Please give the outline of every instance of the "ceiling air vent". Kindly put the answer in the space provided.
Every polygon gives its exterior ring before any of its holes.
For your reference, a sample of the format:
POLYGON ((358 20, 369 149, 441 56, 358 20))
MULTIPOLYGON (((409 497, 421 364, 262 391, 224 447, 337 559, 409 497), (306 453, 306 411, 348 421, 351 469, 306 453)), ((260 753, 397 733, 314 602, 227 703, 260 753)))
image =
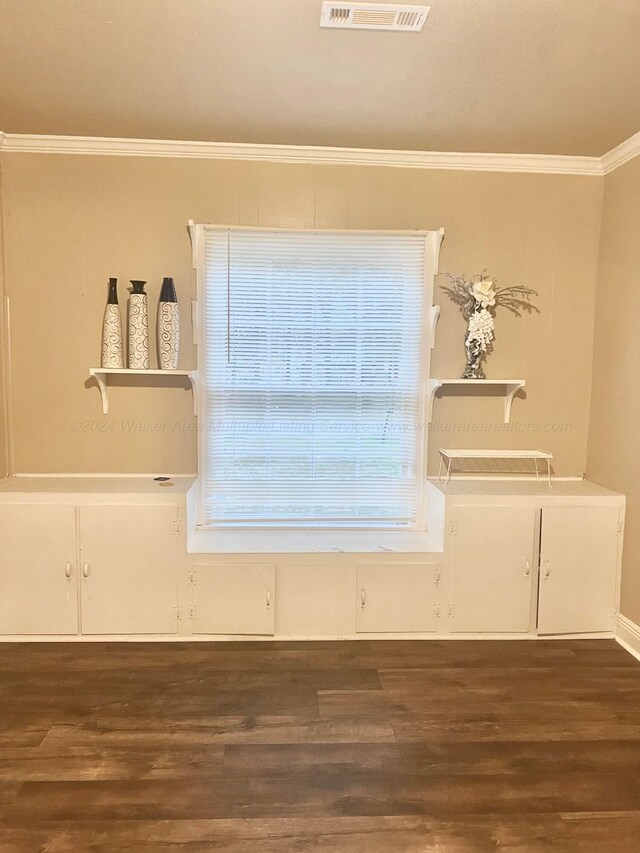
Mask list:
POLYGON ((345 29, 362 29, 377 30, 410 31, 418 32, 422 29, 430 10, 429 6, 399 4, 355 2, 331 2, 331 0, 323 0, 321 14, 321 27, 345 29))

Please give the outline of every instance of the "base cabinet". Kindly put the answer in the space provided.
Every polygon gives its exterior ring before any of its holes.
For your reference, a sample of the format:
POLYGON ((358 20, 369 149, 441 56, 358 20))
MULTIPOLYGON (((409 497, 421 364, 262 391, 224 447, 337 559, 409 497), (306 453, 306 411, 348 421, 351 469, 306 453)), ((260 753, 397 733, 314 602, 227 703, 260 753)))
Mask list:
POLYGON ((310 554, 303 558, 259 554, 233 558, 218 554, 188 555, 180 525, 188 508, 178 494, 134 491, 137 480, 123 484, 121 492, 94 482, 92 492, 67 486, 29 491, 30 479, 23 491, 0 486, 0 637, 211 637, 346 638, 367 635, 443 637, 494 636, 514 637, 611 633, 615 626, 621 557, 624 497, 588 483, 518 484, 481 482, 428 486, 438 492, 432 504, 431 553, 310 554))
POLYGON ((406 633, 435 632, 439 628, 441 612, 439 592, 442 581, 440 564, 431 562, 408 563, 360 564, 357 570, 356 631, 362 633, 383 633, 387 632, 406 633))
POLYGON ((176 536, 177 508, 171 505, 78 505, 29 502, 0 505, 0 635, 172 634, 177 632, 178 574, 181 565, 176 536))
POLYGON ((194 634, 265 635, 274 635, 274 628, 276 569, 274 565, 242 564, 215 565, 197 564, 190 571, 193 594, 191 610, 192 628, 194 634))
POLYGON ((526 633, 536 630, 539 635, 611 632, 614 628, 623 513, 619 505, 610 503, 603 505, 528 506, 470 505, 455 507, 450 516, 451 601, 449 611, 450 633, 526 633))
POLYGON ((75 507, 70 505, 40 504, 2 505, 0 513, 0 634, 11 635, 45 634, 58 635, 76 634, 78 629, 77 558, 76 523, 75 507))
POLYGON ((524 633, 529 631, 532 621, 532 599, 538 511, 533 507, 493 506, 458 507, 452 516, 451 546, 452 556, 450 630, 457 633, 471 632, 524 633))
POLYGON ((616 609, 615 598, 621 527, 618 508, 612 507, 584 507, 549 507, 543 509, 540 552, 540 566, 538 628, 539 634, 573 633, 613 631, 616 609))
POLYGON ((179 561, 176 543, 176 508, 170 505, 106 506, 91 505, 80 507, 81 605, 81 625, 83 634, 171 634, 177 632, 177 594, 179 561))

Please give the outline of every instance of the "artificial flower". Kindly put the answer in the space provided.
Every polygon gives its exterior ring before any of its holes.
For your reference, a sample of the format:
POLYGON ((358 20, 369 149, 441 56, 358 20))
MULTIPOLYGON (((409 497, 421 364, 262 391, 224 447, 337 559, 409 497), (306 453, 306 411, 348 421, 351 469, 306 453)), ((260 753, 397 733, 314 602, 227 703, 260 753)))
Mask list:
POLYGON ((496 305, 494 282, 491 280, 482 279, 472 284, 471 293, 475 300, 481 304, 483 308, 496 305))

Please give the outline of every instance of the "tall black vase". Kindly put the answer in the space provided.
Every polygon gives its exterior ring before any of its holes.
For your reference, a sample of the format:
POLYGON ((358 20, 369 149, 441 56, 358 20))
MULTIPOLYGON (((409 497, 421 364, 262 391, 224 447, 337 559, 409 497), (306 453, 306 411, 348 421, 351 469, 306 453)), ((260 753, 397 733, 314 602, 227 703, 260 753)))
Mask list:
POLYGON ((117 278, 110 278, 108 298, 103 318, 101 362, 101 366, 105 368, 124 368, 124 355, 122 323, 117 293, 117 278))
POLYGON ((157 314, 157 330, 158 364, 161 369, 177 369, 179 357, 179 310, 174 282, 173 278, 165 277, 163 280, 157 314))

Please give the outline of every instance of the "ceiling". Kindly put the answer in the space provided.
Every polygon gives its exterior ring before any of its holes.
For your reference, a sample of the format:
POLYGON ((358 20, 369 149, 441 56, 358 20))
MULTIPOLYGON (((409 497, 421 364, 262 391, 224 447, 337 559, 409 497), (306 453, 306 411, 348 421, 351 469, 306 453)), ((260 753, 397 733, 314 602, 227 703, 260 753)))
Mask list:
POLYGON ((0 0, 0 130, 11 133, 95 136, 444 151, 559 154, 599 156, 640 130, 640 1, 629 0, 430 0, 432 10, 422 33, 320 30, 320 0, 0 0))

